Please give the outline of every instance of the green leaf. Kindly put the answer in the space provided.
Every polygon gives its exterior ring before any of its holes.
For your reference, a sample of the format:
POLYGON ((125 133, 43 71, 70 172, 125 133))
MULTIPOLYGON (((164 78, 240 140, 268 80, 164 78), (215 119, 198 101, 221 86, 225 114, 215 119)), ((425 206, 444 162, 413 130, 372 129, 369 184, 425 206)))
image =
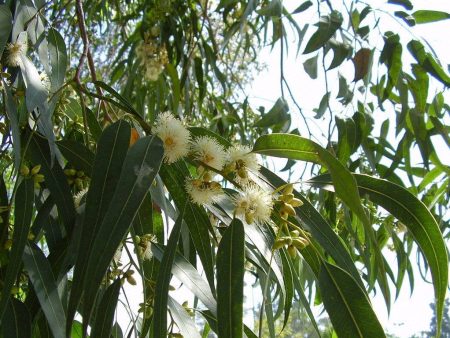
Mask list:
MULTIPOLYGON (((176 253, 172 266, 171 273, 204 304, 215 317, 217 313, 217 303, 208 284, 195 268, 180 254, 176 253)), ((162 260, 164 252, 161 245, 157 244, 152 245, 152 250, 154 257, 160 261, 162 260)))
POLYGON ((292 12, 292 14, 296 14, 302 12, 306 10, 314 4, 309 0, 304 2, 292 12))
POLYGON ((14 100, 10 89, 2 79, 1 81, 2 85, 5 90, 5 102, 6 114, 10 123, 13 145, 14 160, 14 164, 17 170, 19 170, 21 161, 21 143, 20 130, 18 116, 18 112, 16 104, 14 100))
POLYGON ((291 134, 273 134, 269 135, 264 135, 257 139, 254 146, 253 151, 262 154, 272 156, 313 162, 325 164, 331 175, 336 189, 336 193, 351 210, 356 213, 358 217, 364 224, 367 231, 370 231, 370 223, 361 204, 361 199, 358 192, 355 180, 349 171, 328 151, 316 143, 303 137, 291 134))
POLYGON ((382 100, 383 101, 388 98, 392 91, 392 90, 396 85, 402 69, 402 50, 403 48, 400 42, 400 38, 397 34, 393 34, 386 38, 385 39, 385 44, 380 56, 380 62, 385 63, 388 69, 388 81, 384 93, 382 100))
POLYGON ((45 178, 45 185, 49 190, 57 206, 59 215, 63 221, 67 233, 70 234, 74 224, 75 216, 75 208, 73 198, 65 175, 62 169, 58 163, 52 163, 48 142, 38 134, 32 134, 28 154, 31 158, 33 165, 41 164, 41 172, 45 178))
POLYGON ((87 176, 91 177, 92 168, 94 161, 95 155, 85 146, 81 143, 73 140, 62 140, 57 142, 57 145, 64 157, 78 170, 84 171, 87 176))
POLYGON ((7 5, 4 4, 0 5, 0 58, 2 54, 10 35, 12 28, 12 15, 7 5))
POLYGON ((340 268, 323 261, 319 277, 319 286, 323 302, 338 336, 347 337, 374 338, 385 337, 384 331, 373 310, 365 292, 355 281, 349 274, 340 268))
POLYGON ((240 220, 234 219, 224 233, 219 245, 217 255, 217 285, 218 301, 217 305, 218 317, 218 338, 236 338, 243 337, 243 303, 244 299, 243 292, 244 281, 245 241, 245 236, 243 224, 240 220))
MULTIPOLYGON (((366 194, 370 197, 371 201, 381 206, 403 223, 409 230, 420 247, 425 256, 430 267, 437 303, 438 327, 441 323, 446 290, 448 283, 448 259, 446 246, 436 221, 425 205, 406 189, 394 183, 382 179, 378 179, 370 176, 358 174, 353 174, 361 193, 366 194)), ((310 180, 316 184, 325 185, 329 183, 329 177, 323 175, 310 180)))
POLYGON ((168 308, 170 311, 170 313, 177 325, 180 330, 180 332, 184 337, 195 338, 199 338, 201 337, 192 318, 188 314, 185 308, 183 307, 176 301, 170 296, 168 298, 168 308))
POLYGON ((153 333, 155 337, 165 337, 167 334, 167 308, 170 282, 172 275, 171 271, 174 260, 183 222, 184 209, 175 223, 168 240, 167 246, 162 258, 156 283, 155 290, 154 308, 153 317, 153 333))
POLYGON ((48 48, 50 57, 51 73, 51 92, 55 92, 63 85, 67 67, 68 66, 67 53, 66 46, 64 40, 58 31, 52 28, 50 28, 48 32, 48 41, 49 45, 48 48))
POLYGON ((326 111, 328 107, 329 103, 330 92, 326 92, 328 93, 324 94, 317 109, 313 109, 316 113, 317 114, 313 117, 316 119, 318 119, 322 118, 326 111))
POLYGON ((90 336, 92 338, 97 338, 109 337, 112 329, 115 311, 117 304, 120 291, 121 283, 120 277, 106 289, 103 295, 99 305, 97 309, 97 314, 95 318, 90 336))
POLYGON ((130 228, 142 202, 159 170, 163 155, 163 148, 162 141, 154 136, 148 136, 138 140, 128 151, 114 195, 96 236, 93 241, 93 246, 86 264, 86 271, 84 283, 85 296, 84 301, 84 314, 83 323, 84 327, 88 323, 92 307, 99 287, 110 262, 121 241, 130 228))
POLYGON ((31 317, 27 308, 24 304, 15 298, 11 298, 8 303, 8 307, 3 318, 1 328, 3 338, 22 338, 31 337, 32 330, 31 329, 31 317))
POLYGON ((271 0, 267 5, 257 11, 257 13, 264 16, 268 16, 272 17, 272 16, 276 17, 280 17, 282 13, 283 5, 282 7, 282 2, 279 0, 271 0))
POLYGON ((14 209, 14 229, 12 241, 12 245, 9 260, 3 282, 0 305, 0 318, 2 318, 5 312, 13 285, 21 268, 22 255, 26 244, 31 223, 33 211, 34 193, 34 183, 32 179, 23 179, 20 183, 16 191, 14 209))
POLYGON ((422 43, 416 40, 413 40, 408 43, 407 47, 410 52, 420 65, 429 73, 438 80, 448 87, 450 86, 450 77, 439 64, 430 53, 426 52, 424 47, 422 43))
POLYGON ((117 185, 113 184, 119 180, 126 154, 128 150, 131 128, 129 124, 122 120, 120 120, 105 129, 100 138, 97 148, 97 153, 93 167, 90 186, 86 199, 86 207, 77 259, 75 264, 73 282, 67 316, 68 320, 67 324, 69 329, 81 297, 86 267, 86 262, 92 249, 95 238, 115 192, 117 185))
POLYGON ((306 72, 310 77, 312 79, 316 79, 318 74, 317 73, 317 66, 318 54, 316 54, 316 55, 309 59, 304 62, 303 65, 306 72))
POLYGON ((54 276, 50 264, 42 252, 34 243, 31 243, 25 247, 23 258, 24 266, 33 285, 34 290, 53 334, 56 337, 65 337, 65 314, 64 309, 58 294, 58 291, 54 276))
POLYGON ((416 21, 417 24, 421 24, 439 21, 449 19, 450 17, 450 13, 440 11, 428 10, 419 10, 412 13, 412 15, 416 21))
POLYGON ((166 69, 171 79, 172 83, 172 100, 173 98, 172 107, 172 111, 177 112, 178 112, 178 107, 180 100, 180 82, 176 68, 170 63, 166 65, 166 69))
POLYGON ((342 15, 338 11, 334 11, 328 16, 322 17, 319 22, 317 31, 312 35, 305 48, 304 54, 310 53, 320 48, 325 45, 334 34, 341 26, 343 21, 342 15))

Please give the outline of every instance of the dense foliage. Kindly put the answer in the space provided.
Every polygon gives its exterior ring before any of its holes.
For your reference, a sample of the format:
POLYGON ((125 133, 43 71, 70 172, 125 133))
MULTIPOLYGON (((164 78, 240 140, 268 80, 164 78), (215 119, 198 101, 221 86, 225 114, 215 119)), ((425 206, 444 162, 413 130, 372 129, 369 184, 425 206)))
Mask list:
POLYGON ((0 130, 2 134, 0 149, 0 232, 1 330, 4 337, 122 337, 200 337, 214 331, 219 337, 274 336, 298 314, 290 310, 298 301, 319 335, 321 331, 311 311, 312 303, 323 304, 338 337, 384 337, 384 331, 368 299, 375 289, 381 292, 388 308, 407 280, 413 288, 415 263, 431 273, 435 292, 437 324, 435 333, 439 332, 448 282, 449 185, 450 166, 439 156, 450 148, 449 108, 446 99, 450 76, 429 44, 414 35, 415 26, 450 19, 449 13, 415 7, 409 0, 390 0, 378 7, 357 1, 300 1, 292 8, 280 0, 180 0, 74 1, 0 0, 0 130), (266 66, 257 59, 261 49, 271 47, 280 72, 278 83, 282 96, 270 107, 254 107, 246 94, 254 76, 266 66), (307 112, 283 68, 286 60, 296 55, 299 71, 324 84, 322 98, 313 112, 307 112), (243 325, 244 285, 251 276, 261 288, 258 327, 243 325), (194 296, 194 301, 181 304, 173 290, 173 284, 194 296), (129 319, 117 318, 116 307, 122 301, 129 310, 129 319), (283 170, 273 170, 273 157, 288 159, 283 170), (142 298, 139 309, 125 303, 130 296, 142 298), (389 250, 396 253, 395 265, 384 257, 389 250), (411 255, 415 247, 419 248, 417 262, 411 255))

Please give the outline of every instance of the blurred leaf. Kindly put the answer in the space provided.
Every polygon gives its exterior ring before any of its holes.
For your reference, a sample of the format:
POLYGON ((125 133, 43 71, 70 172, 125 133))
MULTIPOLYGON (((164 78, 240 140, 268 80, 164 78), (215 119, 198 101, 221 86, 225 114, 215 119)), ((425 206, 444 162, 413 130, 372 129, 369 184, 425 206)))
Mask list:
POLYGON ((309 59, 304 62, 303 65, 306 72, 310 77, 310 78, 315 79, 317 78, 317 64, 318 54, 316 54, 316 55, 309 59))
POLYGON ((182 226, 184 214, 184 210, 183 210, 175 223, 168 240, 167 246, 162 257, 155 288, 155 296, 153 310, 153 333, 155 337, 165 337, 167 334, 167 312, 169 292, 170 281, 172 277, 172 272, 171 274, 172 267, 175 257, 182 226))
POLYGON ((417 10, 419 11, 415 11, 412 15, 416 21, 417 24, 421 24, 439 21, 448 19, 450 18, 450 14, 446 12, 430 10, 417 10))
POLYGON ((425 70, 442 83, 448 87, 450 86, 450 77, 438 63, 430 53, 426 52, 424 47, 422 43, 416 40, 413 40, 408 43, 407 47, 410 52, 417 61, 425 70))
POLYGON ((322 118, 326 111, 328 107, 329 102, 330 92, 326 92, 328 93, 324 94, 321 100, 318 108, 316 108, 312 110, 316 112, 316 114, 313 118, 318 119, 322 118))
POLYGON ((54 93, 63 85, 67 67, 68 64, 66 46, 64 40, 58 31, 52 28, 48 32, 48 41, 49 45, 48 47, 50 58, 51 70, 51 92, 54 93))
POLYGON ((245 235, 242 222, 235 218, 224 233, 218 247, 217 258, 217 288, 218 300, 217 305, 218 317, 218 338, 225 338, 231 337, 236 338, 243 337, 243 304, 244 298, 243 294, 244 278, 244 265, 245 255, 244 251, 245 235))
POLYGON ((317 31, 312 35, 305 48, 304 54, 310 53, 322 47, 334 34, 341 26, 343 21, 342 15, 338 11, 334 11, 328 16, 322 17, 319 22, 317 31))
POLYGON ((356 82, 361 79, 362 79, 369 73, 369 69, 370 61, 372 55, 372 51, 370 49, 366 48, 361 48, 355 55, 352 60, 354 65, 355 71, 355 76, 353 81, 356 82))
POLYGON ((173 100, 172 105, 172 109, 174 112, 178 112, 178 107, 180 99, 180 82, 176 68, 171 64, 170 63, 166 65, 166 69, 171 79, 172 83, 172 98, 173 100))
POLYGON ((258 14, 265 16, 271 16, 280 17, 282 13, 283 6, 281 1, 279 0, 271 0, 267 5, 258 10, 257 11, 258 14))
POLYGON ((122 120, 120 120, 105 129, 100 138, 97 148, 97 154, 94 161, 89 190, 86 199, 86 207, 85 214, 82 226, 82 231, 79 249, 74 269, 73 282, 67 315, 68 321, 67 331, 73 319, 82 294, 87 261, 91 251, 95 238, 115 192, 122 168, 126 154, 128 150, 131 129, 129 124, 122 120))
POLYGON ((12 15, 7 5, 4 4, 0 5, 0 58, 2 54, 10 35, 12 28, 12 15))
POLYGON ((314 4, 309 0, 304 2, 292 12, 292 14, 296 14, 302 12, 306 10, 314 4))
POLYGON ((32 330, 31 329, 31 317, 26 306, 21 302, 14 298, 10 298, 7 304, 8 306, 4 316, 2 320, 1 330, 3 338, 24 338, 31 337, 32 330))
POLYGON ((331 63, 327 70, 329 70, 333 69, 339 66, 343 63, 345 59, 351 56, 352 52, 352 46, 347 43, 338 41, 334 39, 330 39, 329 43, 329 47, 333 50, 334 55, 331 63))
POLYGON ((389 96, 392 90, 397 83, 400 74, 402 69, 402 45, 400 42, 400 38, 398 34, 393 34, 389 36, 385 35, 385 44, 380 56, 380 62, 382 62, 387 66, 388 70, 388 81, 383 96, 382 101, 386 100, 389 96))
POLYGON ((97 338, 109 337, 112 329, 114 317, 115 312, 119 296, 121 285, 121 280, 122 279, 118 278, 107 288, 103 295, 99 305, 97 309, 97 312, 90 336, 92 338, 97 338))
POLYGON ((403 7, 408 10, 412 10, 413 8, 413 4, 408 0, 388 0, 389 5, 390 4, 399 5, 403 7))
POLYGON ((255 127, 266 128, 270 128, 274 130, 278 130, 278 131, 286 129, 285 127, 289 128, 290 122, 289 107, 287 103, 283 98, 279 98, 271 109, 267 113, 263 115, 261 119, 257 121, 254 125, 255 127))
POLYGON ((25 248, 25 251, 23 257, 25 268, 32 283, 35 292, 52 332, 55 337, 65 337, 65 312, 59 296, 57 287, 51 266, 41 250, 33 243, 29 243, 25 248))
POLYGON ((414 17, 408 13, 407 13, 403 11, 395 11, 394 14, 395 16, 400 18, 408 24, 408 26, 412 27, 412 26, 416 25, 416 21, 414 17))
POLYGON ((349 274, 340 268, 324 261, 322 265, 319 277, 319 286, 324 304, 335 330, 338 335, 343 337, 378 338, 385 337, 384 331, 375 314, 372 308, 369 300, 365 292, 354 280, 349 274))
POLYGON ((62 140, 57 142, 57 145, 64 157, 78 170, 84 171, 87 176, 91 177, 92 172, 92 168, 94 161, 95 155, 86 147, 82 144, 76 141, 70 140, 62 140))
POLYGON ((14 230, 12 240, 12 245, 8 263, 2 285, 2 289, 0 305, 0 319, 3 317, 9 301, 10 299, 11 290, 16 280, 21 268, 22 257, 28 237, 30 227, 33 213, 34 191, 34 183, 32 179, 23 179, 20 183, 16 191, 14 206, 14 230))
POLYGON ((128 150, 117 186, 107 211, 102 221, 97 234, 93 241, 92 249, 87 261, 83 262, 86 266, 84 285, 85 294, 84 301, 85 315, 83 319, 83 326, 89 322, 89 316, 99 287, 106 271, 121 241, 131 225, 134 218, 158 171, 162 161, 163 153, 163 148, 161 140, 155 136, 147 136, 140 139, 128 150))

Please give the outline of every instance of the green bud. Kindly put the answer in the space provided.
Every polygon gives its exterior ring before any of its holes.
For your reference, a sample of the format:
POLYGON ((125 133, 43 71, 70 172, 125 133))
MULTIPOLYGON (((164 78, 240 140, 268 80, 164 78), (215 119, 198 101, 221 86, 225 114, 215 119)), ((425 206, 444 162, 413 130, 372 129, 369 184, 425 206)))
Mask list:
POLYGON ((20 174, 23 176, 28 176, 30 172, 30 170, 28 166, 24 165, 22 165, 20 169, 20 174))
POLYGON ((40 172, 41 166, 40 164, 35 166, 31 169, 31 175, 35 175, 38 174, 39 170, 40 172))

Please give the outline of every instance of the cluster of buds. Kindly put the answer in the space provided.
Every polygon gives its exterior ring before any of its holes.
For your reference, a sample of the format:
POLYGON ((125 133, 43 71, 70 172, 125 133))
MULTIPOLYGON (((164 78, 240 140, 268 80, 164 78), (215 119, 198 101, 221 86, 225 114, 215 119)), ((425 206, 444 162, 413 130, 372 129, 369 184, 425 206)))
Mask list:
POLYGON ((136 49, 136 54, 140 61, 141 66, 145 69, 145 77, 150 81, 157 81, 159 76, 163 71, 165 66, 169 63, 167 51, 165 47, 160 45, 157 39, 159 32, 158 26, 151 29, 149 33, 145 33, 144 39, 141 43, 136 49))
POLYGON ((274 250, 277 250, 283 247, 286 247, 289 254, 292 258, 295 258, 297 254, 297 250, 301 250, 305 248, 310 243, 307 237, 303 236, 298 230, 290 231, 288 236, 283 236, 277 239, 274 244, 273 247, 274 250))
POLYGON ((135 272, 135 271, 130 269, 123 273, 122 276, 121 282, 124 283, 126 281, 130 284, 134 286, 137 284, 137 283, 133 275, 135 272))
POLYGON ((37 165, 31 168, 31 169, 26 165, 22 165, 20 169, 20 173, 23 177, 28 178, 28 177, 32 178, 34 182, 34 186, 36 189, 40 189, 41 185, 40 184, 45 181, 44 180, 44 175, 39 173, 40 169, 41 169, 41 165, 37 165))
POLYGON ((304 203, 299 199, 295 198, 293 192, 293 184, 289 184, 283 189, 283 193, 279 196, 278 201, 280 204, 280 216, 283 220, 287 220, 289 216, 295 216, 296 214, 295 207, 299 207, 304 203))
POLYGON ((66 169, 65 168, 64 173, 67 177, 68 182, 70 186, 75 186, 78 190, 82 191, 81 190, 85 189, 85 184, 88 179, 89 178, 85 175, 84 171, 76 171, 78 170, 71 168, 73 169, 66 169))

